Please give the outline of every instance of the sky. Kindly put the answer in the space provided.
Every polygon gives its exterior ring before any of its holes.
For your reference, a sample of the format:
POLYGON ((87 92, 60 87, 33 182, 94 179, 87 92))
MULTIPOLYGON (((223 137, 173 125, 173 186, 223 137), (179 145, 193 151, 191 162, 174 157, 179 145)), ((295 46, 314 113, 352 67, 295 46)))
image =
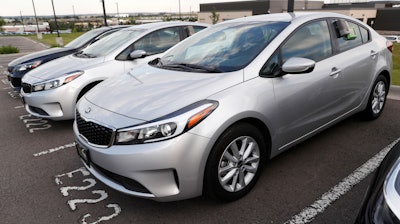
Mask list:
MULTIPOLYGON (((117 13, 117 4, 119 13, 152 12, 179 12, 179 2, 180 4, 181 12, 198 12, 200 3, 227 2, 244 1, 242 0, 165 0, 104 0, 105 2, 106 13, 117 13)), ((102 14, 103 10, 101 0, 53 0, 55 11, 57 15, 73 15, 74 10, 76 14, 102 14)), ((2 0, 0 8, 0 17, 15 16, 27 16, 34 15, 32 0, 2 0)), ((33 0, 36 9, 36 13, 38 16, 45 15, 53 15, 51 0, 33 0)))
MULTIPOLYGON (((200 3, 226 2, 247 1, 245 0, 105 0, 106 14, 117 14, 117 4, 118 6, 118 10, 120 14, 124 13, 147 12, 179 12, 179 2, 180 6, 181 12, 198 12, 200 3)), ((34 2, 36 10, 36 14, 39 16, 48 15, 53 15, 51 0, 1 0, 0 7, 0 17, 15 16, 33 16, 34 14, 33 6, 32 2, 34 2)), ((75 10, 75 14, 102 14, 103 10, 101 0, 53 0, 55 11, 57 15, 73 15, 75 10)), ((326 3, 333 2, 344 2, 349 0, 325 0, 326 3)), ((367 1, 365 0, 352 0, 355 1, 367 1)))

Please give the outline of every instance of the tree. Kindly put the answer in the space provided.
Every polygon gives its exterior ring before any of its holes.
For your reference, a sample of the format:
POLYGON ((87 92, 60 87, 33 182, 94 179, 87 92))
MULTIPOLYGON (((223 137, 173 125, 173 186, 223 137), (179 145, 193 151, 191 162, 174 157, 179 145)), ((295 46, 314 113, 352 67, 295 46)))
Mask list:
POLYGON ((220 16, 216 11, 215 7, 214 6, 211 12, 212 15, 209 17, 212 21, 212 24, 216 24, 219 20, 219 16, 220 16))
POLYGON ((2 26, 6 25, 6 23, 2 17, 0 17, 0 31, 4 30, 2 28, 2 26))

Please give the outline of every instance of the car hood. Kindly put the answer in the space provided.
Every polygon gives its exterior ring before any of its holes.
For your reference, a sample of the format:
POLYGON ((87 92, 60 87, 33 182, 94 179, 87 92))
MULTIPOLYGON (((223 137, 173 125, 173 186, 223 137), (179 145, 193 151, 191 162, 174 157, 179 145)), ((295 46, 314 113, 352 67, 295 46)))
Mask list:
POLYGON ((37 59, 44 57, 52 57, 52 55, 58 55, 63 53, 64 51, 66 55, 67 54, 74 52, 75 49, 66 47, 61 48, 57 47, 59 48, 52 48, 29 54, 18 58, 12 61, 7 65, 10 67, 14 67, 17 65, 32 61, 36 61, 34 60, 37 59))
POLYGON ((22 82, 33 83, 48 80, 54 79, 64 75, 71 72, 79 70, 84 70, 104 62, 104 57, 92 58, 80 58, 70 55, 65 57, 59 58, 36 68, 25 75, 22 82))
POLYGON ((99 84, 84 96, 86 100, 95 105, 109 111, 134 119, 139 120, 150 121, 171 113, 191 104, 205 99, 214 94, 225 89, 243 82, 243 71, 232 72, 228 73, 199 73, 175 71, 156 68, 146 64, 140 66, 128 73, 118 77, 109 79, 99 84))

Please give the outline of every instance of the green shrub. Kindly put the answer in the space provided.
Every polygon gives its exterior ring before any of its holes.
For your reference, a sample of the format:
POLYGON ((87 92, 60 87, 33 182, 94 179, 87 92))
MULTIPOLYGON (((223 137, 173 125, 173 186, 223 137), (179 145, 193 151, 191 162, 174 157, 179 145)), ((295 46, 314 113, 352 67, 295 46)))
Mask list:
POLYGON ((0 49, 0 54, 7 54, 18 53, 20 52, 18 48, 11 45, 3 45, 5 46, 1 46, 0 49))

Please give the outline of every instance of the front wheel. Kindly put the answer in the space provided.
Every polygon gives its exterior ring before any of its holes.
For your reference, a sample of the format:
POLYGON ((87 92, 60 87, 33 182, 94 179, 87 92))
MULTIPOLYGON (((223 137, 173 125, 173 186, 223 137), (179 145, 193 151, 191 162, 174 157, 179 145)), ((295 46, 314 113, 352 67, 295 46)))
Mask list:
POLYGON ((250 191, 254 186, 261 173, 265 158, 265 152, 266 146, 263 136, 257 128, 247 123, 240 123, 230 128, 221 135, 210 154, 205 171, 205 182, 204 180, 205 193, 212 197, 225 201, 233 201, 242 197, 250 191))
POLYGON ((376 119, 380 116, 383 110, 385 104, 388 91, 388 82, 384 76, 380 75, 375 82, 369 97, 369 99, 367 107, 364 111, 364 114, 366 118, 371 120, 376 119))

